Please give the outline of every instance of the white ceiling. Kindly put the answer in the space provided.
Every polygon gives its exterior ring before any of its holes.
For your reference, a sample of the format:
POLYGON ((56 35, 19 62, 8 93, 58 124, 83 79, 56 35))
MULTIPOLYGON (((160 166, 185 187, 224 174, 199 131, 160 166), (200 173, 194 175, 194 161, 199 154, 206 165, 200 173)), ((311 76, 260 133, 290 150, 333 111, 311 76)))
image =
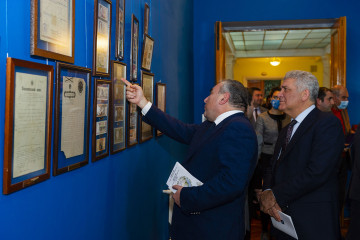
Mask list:
POLYGON ((325 29, 316 29, 282 30, 266 30, 244 31, 230 31, 225 33, 225 37, 232 53, 237 57, 265 57, 270 55, 287 56, 313 55, 322 56, 327 50, 331 42, 331 28, 325 29))

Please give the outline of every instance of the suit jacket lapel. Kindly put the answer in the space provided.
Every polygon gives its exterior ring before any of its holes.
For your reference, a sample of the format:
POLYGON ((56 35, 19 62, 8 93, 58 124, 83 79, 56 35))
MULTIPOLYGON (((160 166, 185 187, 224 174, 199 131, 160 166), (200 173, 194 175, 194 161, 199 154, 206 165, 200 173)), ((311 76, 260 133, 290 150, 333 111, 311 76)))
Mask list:
POLYGON ((316 108, 314 108, 306 117, 300 124, 296 131, 292 137, 288 145, 287 145, 284 157, 285 158, 286 156, 296 144, 296 143, 301 137, 313 124, 315 120, 319 110, 316 108))

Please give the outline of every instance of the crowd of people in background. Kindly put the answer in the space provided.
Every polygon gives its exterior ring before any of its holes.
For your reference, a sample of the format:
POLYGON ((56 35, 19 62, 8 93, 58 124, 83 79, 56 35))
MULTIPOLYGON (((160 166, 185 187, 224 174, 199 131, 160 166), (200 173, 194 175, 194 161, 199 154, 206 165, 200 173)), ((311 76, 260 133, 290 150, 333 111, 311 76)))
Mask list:
POLYGON ((346 195, 346 177, 349 169, 354 168, 350 184, 351 220, 346 240, 358 239, 357 230, 360 226, 360 196, 359 129, 354 137, 355 129, 351 128, 347 110, 349 94, 344 86, 335 86, 331 89, 321 88, 315 76, 308 72, 296 70, 287 72, 280 86, 271 90, 264 104, 261 88, 245 88, 241 82, 233 80, 224 80, 214 86, 209 95, 204 100, 204 116, 206 120, 200 124, 187 124, 166 114, 146 99, 141 87, 122 79, 127 88, 126 99, 140 108, 144 121, 152 125, 171 138, 189 146, 188 153, 180 164, 202 183, 197 186, 190 186, 175 185, 171 187, 176 191, 172 196, 174 204, 170 234, 171 240, 215 240, 224 239, 228 240, 251 239, 250 218, 257 214, 256 208, 261 209, 262 239, 288 240, 295 239, 282 231, 269 227, 270 220, 281 222, 283 214, 291 216, 299 240, 338 240, 343 238, 340 229, 340 219, 346 195))
MULTIPOLYGON (((248 188, 248 206, 249 216, 248 227, 252 218, 260 219, 262 230, 260 240, 275 239, 294 239, 270 227, 270 216, 277 217, 277 210, 284 211, 293 216, 294 225, 299 229, 301 237, 298 239, 358 239, 357 230, 360 226, 360 135, 358 130, 355 136, 357 125, 351 127, 347 107, 349 103, 349 95, 346 87, 338 85, 331 88, 315 86, 316 78, 310 73, 299 71, 292 71, 286 75, 281 86, 272 88, 264 101, 261 88, 254 87, 248 88, 249 98, 249 105, 247 111, 247 116, 256 132, 258 143, 258 162, 248 188), (301 126, 309 125, 306 130, 295 136, 299 151, 294 150, 295 146, 290 144, 295 155, 292 156, 278 139, 281 134, 285 140, 290 128, 293 132, 290 122, 298 119, 305 111, 309 115, 300 120, 304 120, 301 126), (350 225, 347 235, 341 234, 339 221, 343 221, 344 206, 347 200, 351 208, 350 215, 350 225), (325 214, 327 220, 321 220, 321 210, 335 210, 337 215, 325 214), (283 155, 284 150, 289 162, 285 163, 283 172, 279 174, 280 164, 284 162, 283 155), (352 170, 350 189, 346 189, 348 174, 352 170), (307 230, 307 225, 298 221, 308 222, 311 226, 312 233, 307 230), (333 122, 332 126, 325 124, 323 118, 333 122), (317 117, 312 116, 315 108, 320 112, 317 117), (271 199, 271 204, 266 207, 267 197, 271 199), (311 206, 311 199, 315 200, 317 206, 311 206), (302 139, 311 143, 300 145, 302 139), (315 215, 311 221, 310 208, 315 215), (337 193, 335 202, 331 193, 337 193), (312 122, 307 124, 306 120, 312 117, 312 122), (296 154, 306 158, 302 159, 297 158, 296 154), (313 133, 306 137, 306 131, 313 133), (340 130, 342 137, 336 137, 340 130), (328 192, 327 196, 318 192, 328 192), (305 88, 309 91, 306 97, 305 88), (298 102, 290 102, 297 98, 298 102), (300 153, 308 151, 308 155, 300 153), (287 179, 283 179, 286 176, 292 176, 287 179), (312 129, 316 125, 318 130, 312 129), (262 211, 258 215, 259 207, 262 211), (321 155, 320 151, 327 152, 321 155), (333 207, 328 206, 330 201, 333 207), (307 209, 302 208, 308 204, 307 209), (318 144, 318 150, 314 145, 318 144), (294 175, 288 175, 286 171, 294 175), (279 102, 283 103, 281 108, 279 102), (287 129, 281 133, 283 128, 287 129), (322 173, 324 177, 319 177, 322 173), (323 232, 319 234, 315 232, 323 232)), ((251 239, 249 226, 245 239, 251 239)), ((292 131, 289 141, 295 135, 292 131)), ((299 123, 295 121, 294 126, 299 123)))

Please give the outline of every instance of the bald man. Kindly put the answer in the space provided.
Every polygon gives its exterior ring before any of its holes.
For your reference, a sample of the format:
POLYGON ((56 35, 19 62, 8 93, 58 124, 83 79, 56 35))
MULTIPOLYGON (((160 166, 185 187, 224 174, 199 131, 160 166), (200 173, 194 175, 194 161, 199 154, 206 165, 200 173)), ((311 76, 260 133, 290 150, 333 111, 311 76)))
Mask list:
POLYGON ((334 114, 341 122, 343 127, 344 135, 347 136, 351 133, 351 127, 348 113, 347 109, 349 101, 348 100, 349 96, 348 91, 345 86, 337 85, 331 88, 332 93, 333 91, 334 104, 332 109, 331 109, 334 114))

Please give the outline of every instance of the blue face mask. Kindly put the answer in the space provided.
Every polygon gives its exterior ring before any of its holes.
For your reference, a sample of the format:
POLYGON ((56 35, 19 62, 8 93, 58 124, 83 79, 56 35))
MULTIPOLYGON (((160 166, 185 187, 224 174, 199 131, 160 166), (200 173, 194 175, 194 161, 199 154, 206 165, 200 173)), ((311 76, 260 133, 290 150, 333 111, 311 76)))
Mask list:
POLYGON ((339 109, 343 109, 342 110, 347 108, 349 101, 341 101, 340 105, 338 107, 339 109))
POLYGON ((280 102, 279 100, 271 100, 271 104, 273 108, 277 110, 279 108, 280 102))

